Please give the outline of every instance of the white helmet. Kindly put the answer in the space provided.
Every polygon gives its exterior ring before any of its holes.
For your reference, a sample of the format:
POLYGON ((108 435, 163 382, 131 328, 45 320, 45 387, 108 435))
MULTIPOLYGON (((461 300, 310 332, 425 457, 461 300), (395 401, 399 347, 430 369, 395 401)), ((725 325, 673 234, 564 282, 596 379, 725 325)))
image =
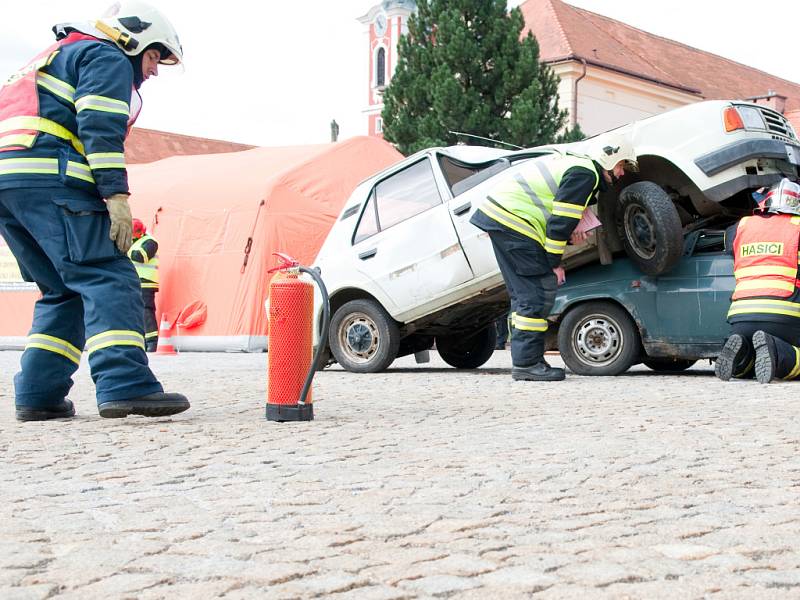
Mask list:
POLYGON ((145 2, 130 0, 113 4, 102 17, 93 23, 96 29, 114 42, 129 56, 136 56, 153 44, 161 44, 164 48, 159 63, 168 65, 181 63, 183 59, 182 48, 177 33, 168 19, 158 10, 145 2))
POLYGON ((182 48, 174 27, 162 13, 145 2, 133 0, 126 2, 118 2, 111 6, 100 19, 90 22, 71 22, 58 24, 52 27, 57 39, 64 39, 72 30, 114 42, 127 56, 137 56, 153 44, 159 44, 164 47, 159 63, 169 65, 180 64, 183 60, 182 48))
POLYGON ((628 136, 617 133, 613 133, 604 136, 600 136, 590 148, 588 153, 589 157, 595 161, 606 171, 612 171, 617 164, 621 161, 626 161, 626 170, 638 170, 637 157, 632 144, 628 136))
POLYGON ((780 213, 800 215, 800 185, 792 181, 787 178, 783 178, 780 182, 776 184, 768 191, 763 200, 761 206, 762 210, 772 213, 780 213))

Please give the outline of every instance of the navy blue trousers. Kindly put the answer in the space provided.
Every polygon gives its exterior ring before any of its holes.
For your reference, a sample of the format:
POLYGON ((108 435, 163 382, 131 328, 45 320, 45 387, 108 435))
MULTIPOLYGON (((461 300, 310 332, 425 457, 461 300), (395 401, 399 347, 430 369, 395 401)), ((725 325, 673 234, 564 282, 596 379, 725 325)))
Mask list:
POLYGON ((66 397, 85 345, 98 403, 164 391, 150 369, 144 349, 143 305, 139 281, 134 268, 127 256, 119 252, 109 237, 110 219, 104 202, 100 198, 66 187, 0 190, 0 231, 18 262, 26 279, 35 281, 43 295, 36 304, 27 346, 21 358, 21 370, 14 378, 16 405, 43 408, 50 407, 66 397))
POLYGON ((557 290, 557 280, 548 262, 543 248, 534 240, 510 230, 489 230, 488 232, 496 258, 510 298, 512 315, 511 352, 513 365, 519 367, 531 366, 544 360, 544 348, 546 329, 546 318, 553 306, 557 290))

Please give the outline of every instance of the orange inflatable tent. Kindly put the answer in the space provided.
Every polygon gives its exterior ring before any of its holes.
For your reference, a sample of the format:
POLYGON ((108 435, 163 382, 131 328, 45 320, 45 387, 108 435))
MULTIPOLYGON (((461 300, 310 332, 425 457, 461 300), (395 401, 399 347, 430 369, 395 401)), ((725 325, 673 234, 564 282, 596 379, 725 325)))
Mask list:
MULTIPOLYGON (((333 144, 255 149, 234 153, 172 157, 154 163, 129 166, 132 215, 141 219, 159 243, 161 289, 157 297, 157 316, 175 323, 182 312, 186 327, 179 323, 172 340, 179 351, 261 351, 266 349, 267 320, 264 306, 271 274, 267 271, 278 264, 272 252, 284 252, 310 266, 349 194, 361 180, 403 158, 391 145, 376 137, 357 137, 333 144)), ((0 347, 22 347, 30 322, 37 293, 18 285, 0 283, 0 347)))

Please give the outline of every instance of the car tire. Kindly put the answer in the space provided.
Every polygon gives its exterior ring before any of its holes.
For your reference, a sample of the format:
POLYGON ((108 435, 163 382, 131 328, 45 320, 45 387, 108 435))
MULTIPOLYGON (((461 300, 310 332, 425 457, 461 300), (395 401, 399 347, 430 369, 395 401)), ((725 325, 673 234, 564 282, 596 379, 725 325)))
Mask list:
POLYGON ((458 369, 475 369, 486 363, 495 351, 497 336, 495 325, 493 324, 471 336, 437 336, 435 344, 438 352, 446 363, 458 369))
POLYGON ((654 276, 666 273, 678 263, 683 251, 683 231, 678 211, 668 194, 657 184, 647 181, 635 182, 624 189, 619 196, 619 205, 617 213, 617 224, 619 235, 627 254, 645 274, 654 276))
POLYGON ((567 312, 560 323, 558 335, 558 346, 562 358, 569 369, 579 375, 613 376, 625 372, 639 357, 641 350, 641 343, 638 330, 628 313, 617 305, 607 302, 589 302, 576 306, 567 312))
POLYGON ((658 372, 679 372, 687 370, 697 362, 696 360, 673 358, 646 358, 642 360, 643 364, 652 370, 658 372))
POLYGON ((373 373, 385 370, 397 357, 400 341, 400 335, 398 325, 384 309, 377 302, 367 299, 360 299, 347 302, 336 310, 330 324, 329 345, 332 353, 338 363, 348 371, 359 373, 373 373))

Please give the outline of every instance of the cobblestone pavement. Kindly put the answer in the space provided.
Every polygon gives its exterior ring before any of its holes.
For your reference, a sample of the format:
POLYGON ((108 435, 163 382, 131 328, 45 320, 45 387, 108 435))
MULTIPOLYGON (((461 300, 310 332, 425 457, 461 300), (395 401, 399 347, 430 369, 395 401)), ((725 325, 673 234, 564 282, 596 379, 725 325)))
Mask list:
POLYGON ((154 368, 169 389, 187 392, 194 405, 189 412, 167 419, 99 419, 86 366, 81 367, 73 393, 79 416, 70 422, 16 423, 10 378, 19 363, 19 352, 1 352, 0 469, 0 598, 283 598, 388 599, 411 598, 800 598, 800 472, 798 414, 799 383, 719 382, 706 362, 679 376, 657 375, 641 366, 618 378, 570 377, 563 383, 512 382, 507 350, 478 371, 458 372, 436 358, 426 366, 403 358, 384 374, 358 376, 333 367, 315 379, 315 422, 277 424, 264 420, 265 355, 197 354, 153 358, 154 368))

